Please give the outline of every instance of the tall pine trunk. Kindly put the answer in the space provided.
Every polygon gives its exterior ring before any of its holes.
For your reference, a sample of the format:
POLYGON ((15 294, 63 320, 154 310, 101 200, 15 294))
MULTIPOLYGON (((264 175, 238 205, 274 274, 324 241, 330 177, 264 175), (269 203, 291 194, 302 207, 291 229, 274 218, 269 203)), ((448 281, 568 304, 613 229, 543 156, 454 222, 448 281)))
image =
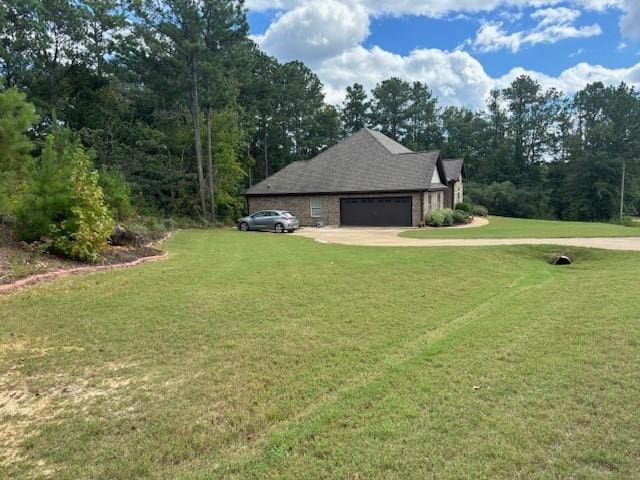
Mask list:
POLYGON ((624 202, 625 194, 626 172, 626 159, 623 159, 622 168, 621 188, 620 207, 620 221, 622 224, 623 218, 624 220, 624 202))
POLYGON ((215 200, 214 173, 213 160, 212 137, 213 121, 213 112, 212 108, 209 104, 207 107, 207 167, 208 185, 210 201, 211 202, 210 207, 211 222, 215 225, 217 219, 216 215, 215 200))
POLYGON ((200 115, 200 111, 198 91, 198 81, 196 56, 194 56, 191 61, 190 69, 191 83, 191 109, 194 131, 194 137, 196 154, 197 168, 197 173, 199 192, 201 212, 203 219, 206 215, 205 180, 204 181, 203 162, 202 143, 201 138, 200 115))

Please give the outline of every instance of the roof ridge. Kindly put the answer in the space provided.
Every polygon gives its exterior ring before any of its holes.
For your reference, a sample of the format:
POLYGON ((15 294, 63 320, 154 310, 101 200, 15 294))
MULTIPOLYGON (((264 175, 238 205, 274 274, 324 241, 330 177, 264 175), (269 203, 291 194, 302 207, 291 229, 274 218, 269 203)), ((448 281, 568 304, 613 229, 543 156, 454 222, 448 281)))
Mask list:
POLYGON ((403 145, 399 142, 379 131, 372 129, 368 127, 365 127, 361 130, 364 130, 380 145, 388 152, 393 155, 397 155, 407 153, 415 153, 403 145), (399 148, 408 150, 408 152, 394 152, 378 137, 381 136, 387 141, 399 147, 399 148))
POLYGON ((436 154, 440 155, 441 154, 441 150, 436 149, 434 150, 421 151, 413 152, 408 152, 397 154, 398 155, 408 155, 427 154, 436 154))

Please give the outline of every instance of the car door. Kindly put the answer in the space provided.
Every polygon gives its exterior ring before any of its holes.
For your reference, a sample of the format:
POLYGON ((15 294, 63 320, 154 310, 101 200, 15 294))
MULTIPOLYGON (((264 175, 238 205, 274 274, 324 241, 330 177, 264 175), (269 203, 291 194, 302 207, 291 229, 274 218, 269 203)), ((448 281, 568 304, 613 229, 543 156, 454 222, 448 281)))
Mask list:
POLYGON ((262 230, 266 228, 265 225, 266 220, 267 220, 266 216, 265 216, 267 212, 262 211, 255 213, 252 217, 252 226, 251 226, 253 230, 262 230))
POLYGON ((267 211, 269 212, 265 212, 264 225, 264 230, 273 230, 275 226, 275 223, 277 218, 277 213, 272 211, 267 211))

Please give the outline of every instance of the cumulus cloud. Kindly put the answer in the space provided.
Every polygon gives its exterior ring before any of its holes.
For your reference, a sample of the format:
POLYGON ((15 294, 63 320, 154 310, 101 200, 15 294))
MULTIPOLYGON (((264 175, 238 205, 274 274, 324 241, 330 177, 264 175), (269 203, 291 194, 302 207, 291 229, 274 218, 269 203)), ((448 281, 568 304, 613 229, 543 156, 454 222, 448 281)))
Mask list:
POLYGON ((357 4, 350 6, 336 0, 312 0, 278 17, 268 28, 264 35, 254 37, 258 44, 268 52, 283 60, 301 59, 313 65, 319 60, 336 55, 361 43, 369 35, 369 16, 363 7, 357 4))
POLYGON ((449 52, 437 49, 418 49, 405 56, 395 54, 376 47, 369 49, 359 46, 329 60, 325 60, 316 71, 326 84, 327 100, 332 103, 338 103, 342 101, 346 87, 356 82, 361 83, 369 90, 382 80, 394 76, 411 81, 420 81, 428 83, 442 103, 464 105, 474 108, 481 107, 492 85, 492 81, 478 61, 466 52, 459 51, 449 52))
MULTIPOLYGON (((365 7, 368 12, 374 15, 422 15, 434 17, 440 17, 457 12, 487 12, 502 8, 524 8, 531 7, 538 8, 566 3, 591 10, 602 10, 612 7, 621 7, 626 0, 350 0, 349 4, 359 4, 365 7)), ((279 10, 290 10, 305 4, 308 0, 247 0, 246 5, 250 10, 263 11, 274 9, 279 10)), ((631 2, 636 0, 627 0, 631 2)))
POLYGON ((528 75, 539 81, 544 88, 555 88, 567 93, 575 93, 589 83, 600 81, 606 84, 616 85, 623 81, 631 85, 640 86, 640 63, 629 68, 609 69, 602 66, 581 63, 566 70, 556 77, 518 67, 513 69, 505 75, 497 78, 490 77, 478 60, 465 51, 454 51, 450 52, 437 49, 418 49, 405 56, 395 54, 376 47, 369 49, 359 46, 321 64, 317 71, 324 83, 328 103, 339 104, 343 101, 345 88, 356 82, 363 84, 369 91, 380 81, 395 75, 409 81, 424 81, 430 86, 442 105, 465 106, 472 109, 484 108, 487 97, 492 88, 505 88, 516 78, 521 75, 528 75))
POLYGON ((580 11, 563 7, 536 10, 530 17, 539 23, 531 30, 509 33, 504 30, 502 22, 485 22, 478 31, 474 40, 470 40, 465 43, 472 45, 475 50, 483 52, 491 52, 503 49, 508 49, 515 53, 525 45, 550 44, 569 38, 582 38, 596 36, 602 33, 601 27, 597 24, 579 27, 575 26, 575 21, 582 15, 580 11))
MULTIPOLYGON (((493 78, 488 75, 481 64, 471 53, 461 50, 417 49, 405 56, 387 51, 379 47, 365 48, 363 43, 369 34, 370 18, 375 15, 405 14, 442 15, 452 12, 488 11, 500 6, 519 8, 533 5, 538 9, 531 15, 537 25, 529 31, 508 33, 501 22, 485 23, 470 43, 479 50, 504 49, 516 51, 526 45, 549 43, 563 39, 590 36, 601 33, 599 25, 575 26, 581 11, 557 5, 579 4, 583 7, 597 9, 623 5, 623 0, 586 0, 570 2, 557 0, 249 0, 246 5, 255 9, 280 8, 284 12, 277 16, 264 34, 255 38, 262 48, 282 61, 300 59, 311 65, 325 85, 326 100, 334 105, 343 102, 346 87, 356 82, 363 84, 369 91, 379 82, 392 76, 397 76, 409 81, 427 82, 443 105, 460 105, 475 109, 483 108, 490 89, 504 87, 520 74, 529 74, 546 87, 554 87, 569 93, 577 91, 590 82, 601 81, 607 84, 616 84, 623 81, 640 87, 640 64, 629 68, 613 69, 582 63, 566 70, 556 77, 516 67, 503 77, 493 78)), ((629 0, 626 18, 638 13, 636 0, 629 0)), ((631 27, 636 27, 640 22, 631 21, 631 27)))
POLYGON ((628 38, 640 40, 640 2, 637 0, 626 0, 624 7, 626 14, 621 18, 620 25, 622 35, 628 38))
POLYGON ((573 93, 578 91, 585 87, 588 83, 601 82, 607 85, 618 85, 621 81, 631 85, 640 86, 640 63, 628 68, 611 69, 598 65, 593 65, 583 62, 564 71, 557 77, 548 76, 539 72, 529 70, 518 67, 513 69, 507 74, 495 80, 494 84, 496 88, 503 88, 507 86, 517 77, 523 75, 528 75, 535 79, 545 88, 555 88, 566 93, 573 93))

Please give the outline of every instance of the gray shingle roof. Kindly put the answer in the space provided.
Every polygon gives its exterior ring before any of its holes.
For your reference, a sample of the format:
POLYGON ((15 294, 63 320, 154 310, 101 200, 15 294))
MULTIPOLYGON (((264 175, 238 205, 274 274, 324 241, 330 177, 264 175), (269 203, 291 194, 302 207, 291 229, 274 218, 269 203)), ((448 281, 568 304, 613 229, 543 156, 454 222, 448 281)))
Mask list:
POLYGON ((431 181, 438 162, 439 151, 415 153, 380 133, 367 129, 363 129, 309 161, 294 162, 275 174, 250 188, 245 194, 250 195, 307 194, 332 193, 419 191, 444 187, 440 184, 432 185, 431 181))
POLYGON ((462 171, 464 163, 464 159, 443 159, 442 161, 444 169, 447 182, 454 181, 458 179, 462 175, 462 171))
POLYGON ((415 153, 401 144, 390 138, 380 132, 373 130, 364 128, 364 130, 372 136, 387 149, 390 153, 395 154, 415 153))

